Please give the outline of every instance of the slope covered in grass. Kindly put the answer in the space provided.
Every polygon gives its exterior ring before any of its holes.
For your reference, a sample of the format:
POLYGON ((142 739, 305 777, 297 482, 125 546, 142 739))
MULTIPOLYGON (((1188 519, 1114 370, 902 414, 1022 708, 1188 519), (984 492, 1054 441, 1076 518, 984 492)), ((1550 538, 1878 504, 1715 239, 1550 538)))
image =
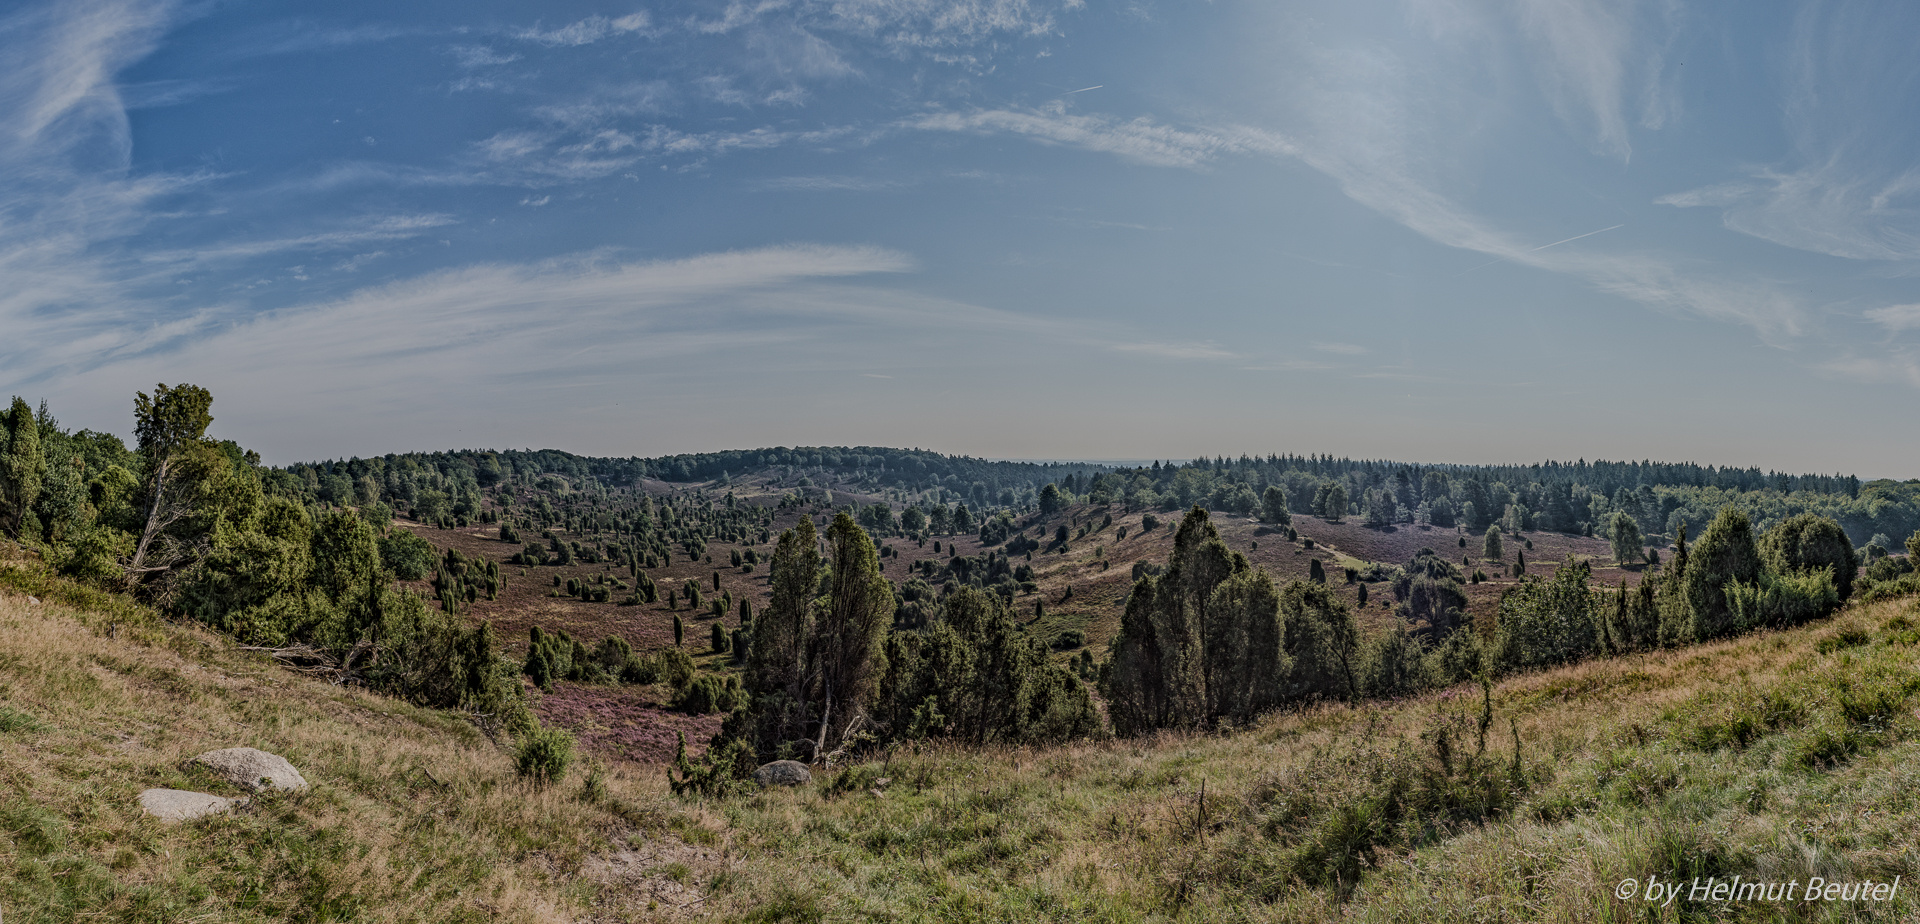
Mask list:
POLYGON ((787 906, 826 915, 894 920, 1602 921, 1607 920, 1911 920, 1916 904, 1906 886, 1895 903, 1717 903, 1680 897, 1665 907, 1613 895, 1623 879, 1872 880, 1913 879, 1920 826, 1920 747, 1913 735, 1920 696, 1914 605, 1892 600, 1848 612, 1829 622, 1690 648, 1596 662, 1391 704, 1323 707, 1272 718, 1240 734, 1091 744, 1039 751, 902 753, 827 780, 820 789, 716 805, 734 853, 745 858, 732 881, 788 883, 787 906), (882 796, 868 792, 880 776, 893 780, 882 796))
POLYGON ((562 784, 540 790, 516 780, 511 758, 462 718, 290 673, 207 632, 159 621, 140 608, 51 579, 36 561, 0 561, 0 913, 6 921, 420 921, 567 920, 603 908, 660 901, 649 891, 602 895, 593 865, 632 842, 678 843, 655 786, 607 774, 604 794, 586 792, 579 770, 562 784), (228 746, 254 746, 289 758, 313 785, 307 793, 257 799, 249 811, 168 826, 140 813, 136 795, 151 786, 242 795, 211 775, 182 767, 196 753, 228 746))
POLYGON ((672 798, 657 770, 613 770, 590 786, 581 768, 544 790, 516 781, 509 757, 462 719, 289 673, 212 635, 159 621, 120 600, 59 584, 30 560, 0 565, 0 910, 8 920, 609 920, 1294 921, 1911 920, 1917 908, 1908 884, 1895 902, 1723 904, 1681 898, 1664 907, 1613 896, 1626 877, 1881 880, 1920 873, 1920 616, 1911 600, 1884 600, 1799 629, 1584 664, 1398 702, 1314 708, 1270 717, 1240 732, 1001 751, 902 748, 848 768, 818 773, 812 786, 707 803, 672 798), (136 793, 155 785, 237 795, 181 763, 207 748, 250 745, 289 757, 315 786, 308 794, 261 801, 249 812, 171 827, 139 814, 136 793))

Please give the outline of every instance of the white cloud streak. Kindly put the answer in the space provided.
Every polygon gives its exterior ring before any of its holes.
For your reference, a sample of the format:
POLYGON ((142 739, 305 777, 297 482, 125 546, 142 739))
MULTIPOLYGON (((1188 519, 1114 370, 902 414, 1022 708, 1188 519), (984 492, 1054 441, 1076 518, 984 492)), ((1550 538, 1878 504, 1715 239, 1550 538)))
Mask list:
POLYGON ((1180 129, 1143 117, 1127 120, 1069 113, 1062 102, 1039 108, 1022 110, 1000 109, 929 113, 903 122, 903 127, 923 131, 954 132, 986 135, 1000 133, 1023 136, 1042 143, 1111 154, 1141 165, 1196 169, 1221 156, 1252 153, 1295 153, 1294 145, 1277 135, 1245 127, 1210 130, 1180 129))
POLYGON ((1920 328, 1920 304, 1903 304, 1890 306, 1869 310, 1864 313, 1866 318, 1894 332, 1920 328))
POLYGON ((513 37, 550 46, 583 46, 611 37, 633 33, 645 34, 651 31, 652 19, 645 10, 614 18, 596 15, 554 29, 542 29, 538 25, 515 32, 513 37))
POLYGON ((1781 125, 1792 148, 1786 162, 1748 170, 1746 176, 1659 198, 1660 204, 1721 209, 1725 228, 1783 246, 1852 260, 1909 261, 1920 259, 1920 167, 1910 141, 1913 111, 1920 105, 1920 65, 1911 54, 1911 37, 1920 26, 1920 11, 1908 4, 1803 6, 1795 24, 1783 79, 1786 89, 1781 125))

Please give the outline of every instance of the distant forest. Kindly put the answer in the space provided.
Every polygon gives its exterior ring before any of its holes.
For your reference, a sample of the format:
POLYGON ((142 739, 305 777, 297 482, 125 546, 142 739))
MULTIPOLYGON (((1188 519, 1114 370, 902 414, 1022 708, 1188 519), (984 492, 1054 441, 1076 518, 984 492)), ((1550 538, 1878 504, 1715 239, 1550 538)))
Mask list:
POLYGON ((1857 476, 1786 473, 1685 463, 1582 461, 1480 466, 1412 463, 1305 455, 1216 457, 1130 468, 1081 463, 1006 462, 915 450, 872 447, 780 447, 651 458, 599 458, 551 450, 466 450, 296 464, 268 472, 269 489, 293 497, 342 505, 382 501, 426 521, 469 521, 478 516, 480 490, 511 480, 534 486, 543 478, 563 479, 571 487, 624 488, 648 478, 677 483, 724 482, 745 475, 777 475, 801 485, 877 494, 890 492, 903 505, 968 504, 974 511, 1037 506, 1044 486, 1054 484, 1068 502, 1123 503, 1133 509, 1183 510, 1194 505, 1245 516, 1261 511, 1269 487, 1279 488, 1289 513, 1361 519, 1371 525, 1412 524, 1555 531, 1609 537, 1614 512, 1626 512, 1649 541, 1671 541, 1683 523, 1701 527, 1725 506, 1740 509, 1762 530, 1803 512, 1833 518, 1855 545, 1898 550, 1898 540, 1920 529, 1920 480, 1862 482, 1857 476))

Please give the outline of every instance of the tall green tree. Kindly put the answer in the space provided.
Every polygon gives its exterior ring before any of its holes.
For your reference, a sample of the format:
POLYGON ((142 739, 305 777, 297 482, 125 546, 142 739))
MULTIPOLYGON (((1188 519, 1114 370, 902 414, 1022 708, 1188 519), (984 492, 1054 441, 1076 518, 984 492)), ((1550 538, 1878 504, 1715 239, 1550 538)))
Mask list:
MULTIPOLYGON (((770 564, 771 601, 757 616, 747 661, 748 690, 757 697, 783 696, 792 706, 798 706, 805 698, 804 680, 807 668, 807 643, 812 633, 813 604, 821 564, 818 537, 810 517, 802 517, 795 527, 781 533, 770 564)), ((788 734, 782 741, 796 739, 801 732, 782 719, 780 732, 769 731, 769 735, 788 734)), ((765 738, 756 744, 770 745, 773 740, 765 738)))
POLYGON ((1683 520, 1677 528, 1675 552, 1660 569, 1655 594, 1658 612, 1658 637, 1660 645, 1671 646, 1693 642, 1693 617, 1686 590, 1686 574, 1691 554, 1687 539, 1687 525, 1683 520))
POLYGON ((1497 525, 1490 525, 1486 530, 1483 542, 1483 558, 1490 560, 1498 561, 1503 559, 1501 528, 1497 525))
POLYGON ((824 754, 840 746, 870 708, 884 664, 886 634, 895 608, 891 583, 881 574, 877 552, 868 534, 843 512, 836 516, 827 533, 830 580, 828 597, 816 623, 817 676, 820 714, 815 753, 824 754))
POLYGON ((45 464, 38 423, 32 410, 24 399, 14 396, 10 410, 0 414, 0 529, 10 536, 19 537, 27 517, 39 496, 45 472, 45 464))
POLYGON ((1247 570, 1242 567, 1215 587, 1207 604, 1212 625, 1206 641, 1209 667, 1207 677, 1210 718, 1243 721, 1281 704, 1292 659, 1285 652, 1279 593, 1269 574, 1263 569, 1247 570))
POLYGON ((1359 633, 1352 613, 1325 584, 1294 580, 1281 590, 1281 613, 1284 626, 1285 649, 1291 664, 1286 693, 1291 699, 1352 698, 1360 692, 1356 660, 1359 653, 1359 633))
POLYGON ((1332 523, 1342 522, 1347 512, 1349 497, 1345 487, 1336 482, 1329 487, 1326 492, 1324 509, 1322 513, 1323 518, 1332 523))
POLYGON ((1261 498, 1261 517, 1264 522, 1281 526, 1290 525, 1291 515, 1285 490, 1278 485, 1269 485, 1263 492, 1261 498))
POLYGON ((1064 508, 1067 502, 1067 497, 1056 484, 1049 482, 1040 492, 1038 502, 1040 510, 1043 515, 1051 515, 1064 508))
POLYGON ((1748 517, 1744 511, 1729 506, 1722 509, 1695 544, 1684 571, 1684 590, 1691 620, 1691 640, 1705 641, 1729 634, 1737 628, 1735 616, 1726 598, 1727 583, 1735 581, 1753 585, 1759 581, 1763 566, 1748 517))
POLYGON ((1637 521, 1629 514, 1621 510, 1616 510, 1610 521, 1611 546, 1614 559, 1620 565, 1633 564, 1643 557, 1643 540, 1637 521))
POLYGON ((1244 557, 1230 551, 1220 539, 1205 510, 1196 506, 1187 514, 1175 536, 1175 547, 1164 574, 1142 576, 1133 586, 1104 684, 1116 730, 1131 735, 1156 728, 1209 726, 1222 718, 1250 716, 1279 702, 1287 666, 1277 592, 1265 571, 1252 571, 1244 557))
POLYGON ((194 515, 198 500, 195 474, 206 474, 209 464, 206 430, 211 425, 211 394, 204 388, 186 384, 170 387, 159 383, 152 395, 137 392, 135 406, 137 450, 147 464, 147 477, 143 486, 145 521, 125 572, 135 581, 145 580, 150 574, 176 568, 185 556, 182 541, 168 535, 168 529, 194 515))

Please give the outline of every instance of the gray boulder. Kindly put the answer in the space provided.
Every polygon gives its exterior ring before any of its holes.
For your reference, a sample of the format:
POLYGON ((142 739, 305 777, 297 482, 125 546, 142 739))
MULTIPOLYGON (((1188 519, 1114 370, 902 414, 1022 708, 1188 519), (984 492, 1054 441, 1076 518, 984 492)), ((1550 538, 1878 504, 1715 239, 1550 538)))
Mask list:
POLYGON ((803 764, 790 760, 779 760, 764 765, 754 772, 754 781, 762 787, 776 786, 795 786, 809 783, 811 779, 810 770, 803 764))
POLYGON ((224 813, 237 806, 244 806, 245 800, 233 799, 197 792, 157 788, 143 791, 139 797, 142 808, 146 812, 170 823, 186 821, 212 814, 224 813))
POLYGON ((266 789, 292 790, 305 789, 308 785, 298 770, 280 756, 252 748, 241 747, 211 751, 193 758, 190 763, 204 766, 232 784, 251 791, 266 789))

